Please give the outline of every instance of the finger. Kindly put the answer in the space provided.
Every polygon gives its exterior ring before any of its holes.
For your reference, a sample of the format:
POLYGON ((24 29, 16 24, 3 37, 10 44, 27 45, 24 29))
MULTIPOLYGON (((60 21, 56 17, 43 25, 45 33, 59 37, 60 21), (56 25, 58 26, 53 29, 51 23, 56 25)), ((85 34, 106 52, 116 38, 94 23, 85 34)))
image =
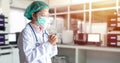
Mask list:
POLYGON ((50 35, 52 36, 49 38, 53 39, 57 36, 53 35, 50 35))
POLYGON ((53 40, 59 39, 57 37, 57 36, 54 36, 53 40))
POLYGON ((52 40, 56 42, 58 41, 58 40, 57 36, 52 40))
POLYGON ((53 35, 49 35, 48 38, 49 39, 51 40, 52 36, 53 35))
POLYGON ((51 36, 52 35, 48 35, 49 40, 51 36))
POLYGON ((57 38, 55 37, 51 40, 56 41, 57 38))

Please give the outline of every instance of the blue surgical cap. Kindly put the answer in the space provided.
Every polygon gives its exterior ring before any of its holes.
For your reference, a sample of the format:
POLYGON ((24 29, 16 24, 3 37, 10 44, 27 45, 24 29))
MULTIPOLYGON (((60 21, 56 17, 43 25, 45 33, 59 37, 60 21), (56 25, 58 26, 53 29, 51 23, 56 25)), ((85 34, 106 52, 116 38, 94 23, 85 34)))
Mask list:
POLYGON ((32 13, 34 13, 41 10, 48 8, 49 10, 49 5, 46 3, 42 1, 35 1, 31 3, 26 9, 24 15, 27 19, 31 20, 32 18, 32 13))

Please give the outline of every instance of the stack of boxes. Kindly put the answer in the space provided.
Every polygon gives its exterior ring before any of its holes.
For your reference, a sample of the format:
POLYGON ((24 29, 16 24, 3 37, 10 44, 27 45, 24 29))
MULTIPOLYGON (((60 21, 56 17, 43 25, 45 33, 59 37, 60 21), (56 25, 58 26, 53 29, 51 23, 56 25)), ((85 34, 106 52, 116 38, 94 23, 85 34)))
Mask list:
POLYGON ((112 47, 120 47, 120 15, 118 14, 114 14, 116 15, 112 15, 108 17, 107 25, 108 27, 108 32, 111 32, 107 34, 107 46, 112 47), (113 32, 115 33, 110 33, 113 32), (118 33, 117 34, 117 32, 118 32, 118 33))

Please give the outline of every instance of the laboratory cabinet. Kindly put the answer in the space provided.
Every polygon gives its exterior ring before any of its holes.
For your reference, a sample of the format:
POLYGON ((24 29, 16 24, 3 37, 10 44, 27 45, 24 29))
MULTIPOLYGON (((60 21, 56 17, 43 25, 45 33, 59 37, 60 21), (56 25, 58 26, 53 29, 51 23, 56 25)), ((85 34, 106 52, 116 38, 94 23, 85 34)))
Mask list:
POLYGON ((58 55, 59 56, 65 56, 66 63, 75 63, 75 49, 67 48, 59 48, 58 46, 58 52, 59 50, 58 55))
POLYGON ((11 47, 1 47, 0 50, 0 62, 3 63, 12 63, 12 53, 13 55, 11 47))
POLYGON ((6 45, 4 46, 0 46, 0 63, 20 63, 19 60, 18 50, 17 45, 6 45))
POLYGON ((0 58, 0 62, 3 63, 12 63, 12 54, 10 53, 1 53, 0 58))
POLYGON ((12 50, 13 52, 13 57, 12 55, 13 61, 12 63, 20 63, 19 58, 19 51, 17 47, 18 46, 14 46, 12 50))
POLYGON ((108 33, 110 34, 107 34, 107 46, 112 47, 120 47, 120 37, 119 39, 120 35, 120 34, 115 33, 117 34, 115 34, 111 33, 113 34, 108 33))
POLYGON ((120 49, 118 48, 103 47, 97 46, 87 46, 73 45, 58 45, 58 51, 59 51, 58 55, 66 56, 67 63, 120 63, 120 59, 119 61, 120 55, 120 49))
MULTIPOLYGON (((62 5, 64 6, 59 5, 55 5, 51 6, 50 11, 50 17, 53 19, 56 29, 59 29, 62 31, 63 30, 73 30, 75 34, 77 30, 78 31, 81 33, 99 33, 103 36, 100 37, 104 36, 104 34, 106 34, 108 29, 107 28, 108 17, 111 16, 116 15, 114 14, 119 14, 120 10, 120 0, 109 0, 109 2, 106 0, 91 1, 83 2, 79 2, 75 1, 71 0, 71 2, 72 3, 70 3, 67 5, 62 5), (101 26, 101 29, 97 28, 97 25, 95 27, 94 24, 99 24, 98 23, 105 23, 105 25, 103 24, 103 26, 101 26), (59 26, 61 25, 62 25, 62 28, 60 29, 59 26), (59 25, 57 25, 60 23, 60 22, 62 23, 59 25), (73 2, 76 2, 76 5, 75 3, 73 2), (70 4, 73 3, 75 4, 70 4), (104 6, 103 4, 104 2, 104 6), (59 18, 61 19, 58 19, 59 18), (101 30, 102 29, 104 30, 101 30)), ((111 24, 109 26, 117 26, 115 25, 119 26, 120 23, 112 22, 108 22, 111 24), (114 23, 112 24, 110 23, 114 23)), ((59 30, 56 31, 59 32, 59 30)), ((49 1, 52 2, 51 0, 49 1)))
MULTIPOLYGON (((56 3, 55 7, 53 3, 53 5, 50 9, 50 16, 53 20, 55 24, 60 22, 61 20, 58 20, 58 18, 61 18, 62 20, 62 27, 60 31, 58 30, 56 31, 60 33, 61 32, 64 30, 73 30, 74 33, 78 33, 76 32, 79 31, 79 33, 100 33, 101 35, 101 42, 102 40, 101 46, 89 45, 78 45, 74 44, 70 45, 59 44, 58 47, 58 52, 59 50, 58 56, 62 55, 63 56, 68 57, 68 63, 120 63, 120 59, 119 61, 120 55, 120 49, 116 47, 107 47, 107 38, 110 38, 106 36, 109 32, 109 29, 111 32, 111 27, 116 26, 120 27, 120 18, 119 20, 120 13, 120 0, 105 0, 87 1, 82 1, 80 0, 78 3, 77 0, 71 0, 71 1, 68 5, 64 5, 62 6, 58 4, 58 6, 56 3), (109 20, 109 16, 110 17, 115 15, 117 14, 119 15, 116 23, 115 19, 111 19, 112 21, 109 20), (109 21, 109 24, 108 22, 109 21)), ((59 25, 55 25, 56 29, 60 26, 59 25)), ((119 30, 117 30, 118 34, 120 34, 119 30)), ((111 33, 116 33, 116 31, 115 31, 111 33)), ((51 0, 49 1, 53 2, 51 0)), ((69 41, 69 38, 68 39, 69 41)))

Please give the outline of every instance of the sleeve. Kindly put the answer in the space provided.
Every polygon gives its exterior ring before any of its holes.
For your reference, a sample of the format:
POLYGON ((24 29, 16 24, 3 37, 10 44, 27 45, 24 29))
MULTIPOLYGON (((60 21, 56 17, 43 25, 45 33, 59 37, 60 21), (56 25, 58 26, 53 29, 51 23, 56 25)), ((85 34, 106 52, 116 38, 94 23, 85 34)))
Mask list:
POLYGON ((23 52, 24 50, 25 56, 26 58, 29 63, 33 63, 37 61, 37 60, 44 61, 45 57, 49 57, 47 56, 51 57, 57 54, 57 47, 55 46, 53 46, 48 42, 41 43, 40 45, 36 47, 36 42, 35 38, 31 38, 33 37, 32 33, 29 32, 31 31, 24 31, 22 34, 23 48, 23 52))
MULTIPOLYGON (((51 45, 48 41, 49 46, 47 45, 45 45, 46 49, 46 51, 50 52, 48 53, 51 58, 56 55, 57 55, 58 51, 57 49, 57 45, 53 45, 55 46, 51 45)), ((47 43, 47 42, 46 41, 46 43, 47 43)))
POLYGON ((52 48, 50 55, 51 58, 56 55, 57 55, 58 51, 57 49, 57 45, 53 46, 52 46, 51 50, 52 48))
MULTIPOLYGON (((56 55, 57 55, 58 52, 57 45, 53 45, 55 46, 51 46, 51 48, 47 51, 51 52, 49 54, 51 58, 56 55), (50 49, 51 49, 51 50, 50 51, 50 49)), ((49 34, 47 30, 46 29, 45 32, 48 36, 49 34)), ((49 44, 50 44, 50 43, 49 42, 49 44)))

